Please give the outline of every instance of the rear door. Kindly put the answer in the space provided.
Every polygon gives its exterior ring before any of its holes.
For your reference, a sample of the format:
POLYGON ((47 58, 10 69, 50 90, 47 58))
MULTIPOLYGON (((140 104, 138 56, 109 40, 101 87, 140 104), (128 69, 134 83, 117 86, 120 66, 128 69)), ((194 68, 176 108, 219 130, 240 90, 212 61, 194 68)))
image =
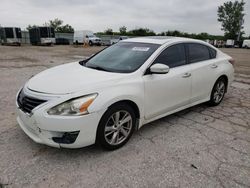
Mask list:
POLYGON ((211 91, 216 79, 217 74, 216 70, 219 66, 216 59, 216 50, 213 49, 208 46, 202 44, 196 43, 191 43, 186 45, 188 53, 188 59, 190 66, 191 64, 192 72, 191 70, 192 76, 192 92, 191 103, 208 98, 210 95, 211 91))
POLYGON ((164 114, 179 108, 188 104, 190 100, 191 94, 191 70, 190 65, 187 64, 186 59, 186 53, 185 49, 184 44, 176 44, 165 49, 156 59, 153 64, 159 63, 168 65, 171 68, 167 74, 148 74, 143 77, 144 81, 145 93, 145 119, 149 120, 153 118, 164 114))

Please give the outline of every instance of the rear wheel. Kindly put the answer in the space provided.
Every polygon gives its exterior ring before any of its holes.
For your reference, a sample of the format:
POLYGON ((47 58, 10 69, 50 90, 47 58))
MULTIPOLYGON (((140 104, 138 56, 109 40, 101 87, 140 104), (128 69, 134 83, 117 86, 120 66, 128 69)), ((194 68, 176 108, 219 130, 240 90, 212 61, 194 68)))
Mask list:
POLYGON ((120 103, 122 104, 117 104, 109 108, 102 117, 98 127, 97 134, 97 144, 98 144, 103 148, 109 150, 114 150, 119 148, 126 144, 128 140, 129 140, 133 133, 135 128, 136 118, 134 111, 130 106, 124 103, 120 103))
POLYGON ((213 88, 210 99, 209 104, 212 106, 216 106, 220 104, 224 97, 226 90, 226 85, 227 83, 225 79, 223 78, 219 78, 216 82, 213 88))
POLYGON ((91 41, 89 41, 89 45, 92 46, 93 44, 93 42, 91 41))

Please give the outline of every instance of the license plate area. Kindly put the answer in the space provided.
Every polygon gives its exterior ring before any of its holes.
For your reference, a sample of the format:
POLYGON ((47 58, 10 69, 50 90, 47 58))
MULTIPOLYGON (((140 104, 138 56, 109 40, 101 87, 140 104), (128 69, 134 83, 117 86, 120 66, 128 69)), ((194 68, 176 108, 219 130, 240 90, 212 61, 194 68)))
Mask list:
POLYGON ((19 113, 18 113, 20 118, 22 121, 25 127, 31 131, 32 132, 36 134, 40 133, 39 132, 39 128, 34 124, 36 124, 34 120, 30 117, 31 116, 25 113, 20 110, 19 109, 19 113))

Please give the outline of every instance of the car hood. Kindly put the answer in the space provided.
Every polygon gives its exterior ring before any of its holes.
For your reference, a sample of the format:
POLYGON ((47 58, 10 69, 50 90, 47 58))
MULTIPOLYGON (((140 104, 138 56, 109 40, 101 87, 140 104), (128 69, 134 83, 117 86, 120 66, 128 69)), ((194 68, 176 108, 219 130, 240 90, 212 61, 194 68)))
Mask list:
POLYGON ((91 90, 99 89, 103 87, 106 87, 110 85, 115 84, 120 80, 127 76, 126 74, 114 73, 102 71, 84 67, 77 62, 71 63, 62 65, 52 68, 46 70, 40 73, 33 77, 27 82, 26 87, 33 91, 50 94, 68 94, 86 90, 86 91, 91 90))

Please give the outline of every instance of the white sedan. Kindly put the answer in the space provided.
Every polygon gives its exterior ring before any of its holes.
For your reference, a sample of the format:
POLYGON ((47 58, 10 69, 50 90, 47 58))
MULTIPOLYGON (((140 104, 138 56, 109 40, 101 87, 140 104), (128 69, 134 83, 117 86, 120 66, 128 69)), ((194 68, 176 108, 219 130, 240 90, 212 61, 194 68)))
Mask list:
POLYGON ((113 150, 123 146, 130 138, 134 131, 139 129, 145 124, 168 115, 201 103, 207 102, 211 105, 218 105, 222 100, 226 91, 233 80, 234 71, 232 58, 207 43, 197 40, 181 38, 161 37, 147 37, 145 38, 135 38, 122 41, 110 47, 83 61, 61 65, 44 71, 31 78, 18 93, 16 101, 18 114, 17 121, 24 132, 35 142, 55 147, 74 148, 79 148, 97 143, 105 149, 113 150))

